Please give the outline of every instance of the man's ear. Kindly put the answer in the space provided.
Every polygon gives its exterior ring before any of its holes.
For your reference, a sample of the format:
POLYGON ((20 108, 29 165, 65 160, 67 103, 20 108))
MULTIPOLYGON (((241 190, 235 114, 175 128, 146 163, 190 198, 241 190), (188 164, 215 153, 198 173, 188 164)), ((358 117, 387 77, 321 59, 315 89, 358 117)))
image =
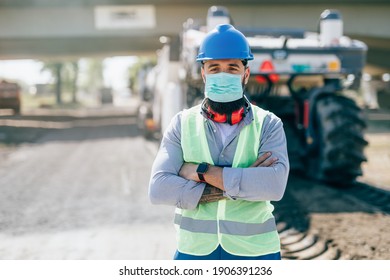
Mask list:
POLYGON ((250 75, 250 68, 248 67, 245 68, 244 77, 244 84, 246 85, 248 82, 250 75))
POLYGON ((201 69, 201 73, 204 84, 206 80, 205 79, 205 75, 204 68, 202 65, 201 69))

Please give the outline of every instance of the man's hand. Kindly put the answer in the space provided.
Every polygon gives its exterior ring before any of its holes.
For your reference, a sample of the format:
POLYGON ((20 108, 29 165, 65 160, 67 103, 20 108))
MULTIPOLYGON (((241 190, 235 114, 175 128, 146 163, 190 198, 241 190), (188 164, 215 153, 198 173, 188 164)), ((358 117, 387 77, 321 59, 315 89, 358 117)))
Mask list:
POLYGON ((266 152, 257 159, 250 167, 268 167, 273 165, 278 159, 274 157, 271 158, 272 153, 270 152, 266 152))
POLYGON ((199 203, 205 203, 214 202, 222 199, 226 199, 227 198, 223 195, 223 191, 215 187, 208 184, 206 184, 205 188, 201 197, 199 201, 199 203))
MULTIPOLYGON (((222 199, 226 199, 227 198, 223 196, 223 191, 209 184, 206 184, 205 188, 201 197, 199 203, 203 203, 214 202, 222 199)), ((196 171, 197 170, 198 164, 188 163, 184 163, 181 168, 178 175, 188 180, 199 181, 199 179, 198 175, 196 171)))

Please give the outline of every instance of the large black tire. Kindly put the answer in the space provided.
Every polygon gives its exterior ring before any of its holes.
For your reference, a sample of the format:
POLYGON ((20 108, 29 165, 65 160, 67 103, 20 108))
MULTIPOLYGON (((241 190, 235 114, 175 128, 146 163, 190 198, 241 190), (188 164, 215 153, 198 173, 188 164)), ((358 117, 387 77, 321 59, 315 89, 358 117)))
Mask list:
POLYGON ((333 184, 342 187, 346 187, 355 181, 358 176, 362 175, 361 163, 367 160, 364 154, 364 149, 368 142, 364 139, 363 132, 366 126, 362 111, 353 100, 333 94, 322 96, 316 103, 314 129, 315 137, 314 148, 307 158, 308 166, 308 174, 311 178, 333 184))

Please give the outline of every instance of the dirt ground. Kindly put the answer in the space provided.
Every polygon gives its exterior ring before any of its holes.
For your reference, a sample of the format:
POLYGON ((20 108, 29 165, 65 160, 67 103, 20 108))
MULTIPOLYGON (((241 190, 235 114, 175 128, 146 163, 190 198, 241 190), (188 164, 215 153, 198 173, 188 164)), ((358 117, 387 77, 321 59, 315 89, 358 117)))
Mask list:
POLYGON ((340 252, 339 259, 378 260, 390 260, 390 235, 388 234, 390 227, 390 216, 376 209, 371 205, 351 195, 349 192, 353 192, 353 188, 341 192, 336 188, 319 184, 314 184, 306 179, 290 177, 291 183, 287 186, 291 189, 288 192, 298 201, 303 209, 303 213, 298 212, 296 219, 299 225, 299 221, 306 220, 309 234, 317 236, 331 247, 337 248, 340 252))
POLYGON ((390 191, 390 117, 390 113, 377 113, 371 114, 372 118, 379 118, 382 114, 382 120, 369 120, 368 125, 367 132, 365 137, 369 144, 365 151, 368 161, 363 164, 363 176, 358 180, 390 191))
MULTIPOLYGON (((390 260, 390 216, 375 210, 352 197, 340 196, 335 191, 332 202, 328 202, 330 213, 321 213, 321 211, 312 211, 310 219, 311 227, 312 231, 316 231, 321 235, 325 235, 331 241, 329 246, 334 246, 342 250, 341 259, 347 259, 390 260)), ((390 191, 390 112, 380 111, 367 112, 368 125, 365 139, 370 143, 365 151, 368 161, 363 164, 363 176, 357 179, 360 181, 376 187, 390 191)), ((330 192, 326 197, 333 197, 330 192)), ((332 192, 332 188, 327 191, 332 192)))

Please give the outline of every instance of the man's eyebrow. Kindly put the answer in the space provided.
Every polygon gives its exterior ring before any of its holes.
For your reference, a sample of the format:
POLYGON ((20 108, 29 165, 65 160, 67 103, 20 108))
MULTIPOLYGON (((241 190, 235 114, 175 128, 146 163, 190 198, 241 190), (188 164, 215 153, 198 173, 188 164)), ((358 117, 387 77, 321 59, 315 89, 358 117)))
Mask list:
MULTIPOLYGON (((216 63, 212 64, 207 65, 207 68, 218 67, 220 67, 220 64, 216 63)), ((235 63, 231 63, 229 64, 228 65, 228 66, 233 67, 238 67, 238 68, 240 67, 239 64, 235 63)))
POLYGON ((211 64, 207 65, 207 68, 216 67, 221 66, 219 64, 215 63, 213 64, 211 64))

